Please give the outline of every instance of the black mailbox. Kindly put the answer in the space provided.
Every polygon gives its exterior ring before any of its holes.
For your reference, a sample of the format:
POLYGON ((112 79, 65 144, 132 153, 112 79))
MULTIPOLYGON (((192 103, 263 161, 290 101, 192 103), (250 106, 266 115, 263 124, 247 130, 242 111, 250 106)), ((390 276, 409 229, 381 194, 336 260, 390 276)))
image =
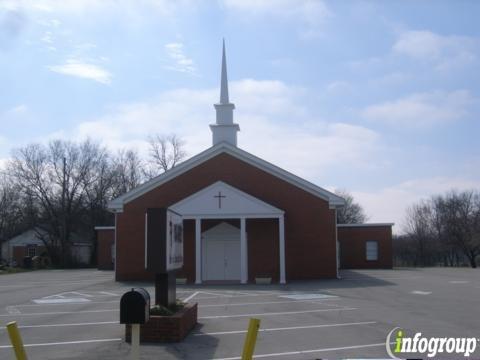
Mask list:
POLYGON ((132 290, 122 295, 120 302, 120 324, 142 324, 146 323, 149 319, 150 309, 150 295, 145 289, 141 288, 132 288, 132 290))

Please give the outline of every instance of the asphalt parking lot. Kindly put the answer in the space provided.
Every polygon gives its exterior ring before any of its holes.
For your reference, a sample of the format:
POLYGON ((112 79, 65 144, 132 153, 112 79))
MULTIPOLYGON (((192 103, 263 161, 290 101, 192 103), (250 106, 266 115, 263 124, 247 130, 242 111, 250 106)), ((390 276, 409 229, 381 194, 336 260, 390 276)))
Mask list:
MULTIPOLYGON (((281 359, 386 358, 385 340, 389 331, 396 327, 400 327, 411 333, 419 332, 428 337, 480 337, 479 305, 480 293, 480 269, 432 269, 342 271, 342 280, 292 282, 285 286, 272 285, 268 286, 178 286, 177 296, 184 299, 193 296, 192 301, 199 303, 199 323, 193 332, 181 343, 165 345, 141 345, 142 359, 239 359, 249 318, 253 316, 262 320, 255 353, 258 358, 281 359)), ((4 325, 10 321, 17 321, 30 359, 111 359, 128 358, 130 345, 123 341, 124 327, 118 323, 119 315, 118 308, 120 296, 134 286, 144 286, 153 295, 151 284, 117 283, 113 281, 113 273, 88 269, 39 271, 0 276, 0 359, 14 358, 4 325)), ((471 358, 480 358, 480 343, 471 358)))

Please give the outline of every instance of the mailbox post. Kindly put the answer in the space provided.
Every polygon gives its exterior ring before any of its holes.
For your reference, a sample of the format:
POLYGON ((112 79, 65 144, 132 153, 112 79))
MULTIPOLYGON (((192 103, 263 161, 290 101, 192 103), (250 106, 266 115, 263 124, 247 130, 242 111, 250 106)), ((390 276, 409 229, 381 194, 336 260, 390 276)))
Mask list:
POLYGON ((131 324, 131 360, 139 360, 140 332, 140 324, 144 324, 149 320, 150 312, 150 295, 144 288, 133 288, 121 297, 120 304, 120 324, 131 324))

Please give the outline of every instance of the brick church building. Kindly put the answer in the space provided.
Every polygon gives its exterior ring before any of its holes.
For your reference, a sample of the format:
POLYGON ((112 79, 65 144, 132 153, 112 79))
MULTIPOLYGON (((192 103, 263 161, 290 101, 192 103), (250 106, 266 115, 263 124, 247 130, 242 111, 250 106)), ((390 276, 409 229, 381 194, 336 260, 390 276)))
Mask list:
POLYGON ((112 201, 108 206, 115 215, 115 227, 98 227, 98 266, 103 269, 114 267, 116 280, 140 280, 154 278, 145 269, 145 213, 148 208, 169 208, 182 215, 184 231, 184 266, 177 274, 177 278, 185 278, 188 283, 221 282, 251 283, 257 278, 271 278, 273 283, 285 283, 290 280, 328 278, 338 277, 338 268, 392 268, 391 224, 371 224, 337 225, 335 212, 345 204, 344 199, 237 147, 237 134, 241 127, 233 121, 234 104, 229 101, 226 61, 224 46, 222 59, 220 101, 215 106, 216 122, 210 126, 213 146, 112 201))

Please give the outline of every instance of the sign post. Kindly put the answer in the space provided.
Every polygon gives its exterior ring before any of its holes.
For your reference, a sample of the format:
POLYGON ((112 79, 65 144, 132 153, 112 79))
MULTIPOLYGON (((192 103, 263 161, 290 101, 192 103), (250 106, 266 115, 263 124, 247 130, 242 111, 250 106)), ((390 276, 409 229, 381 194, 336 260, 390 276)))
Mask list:
POLYGON ((181 215, 169 209, 163 208, 147 208, 145 224, 145 266, 146 270, 155 273, 155 304, 163 305, 167 307, 175 304, 176 300, 176 282, 175 271, 183 266, 183 220, 181 215))

